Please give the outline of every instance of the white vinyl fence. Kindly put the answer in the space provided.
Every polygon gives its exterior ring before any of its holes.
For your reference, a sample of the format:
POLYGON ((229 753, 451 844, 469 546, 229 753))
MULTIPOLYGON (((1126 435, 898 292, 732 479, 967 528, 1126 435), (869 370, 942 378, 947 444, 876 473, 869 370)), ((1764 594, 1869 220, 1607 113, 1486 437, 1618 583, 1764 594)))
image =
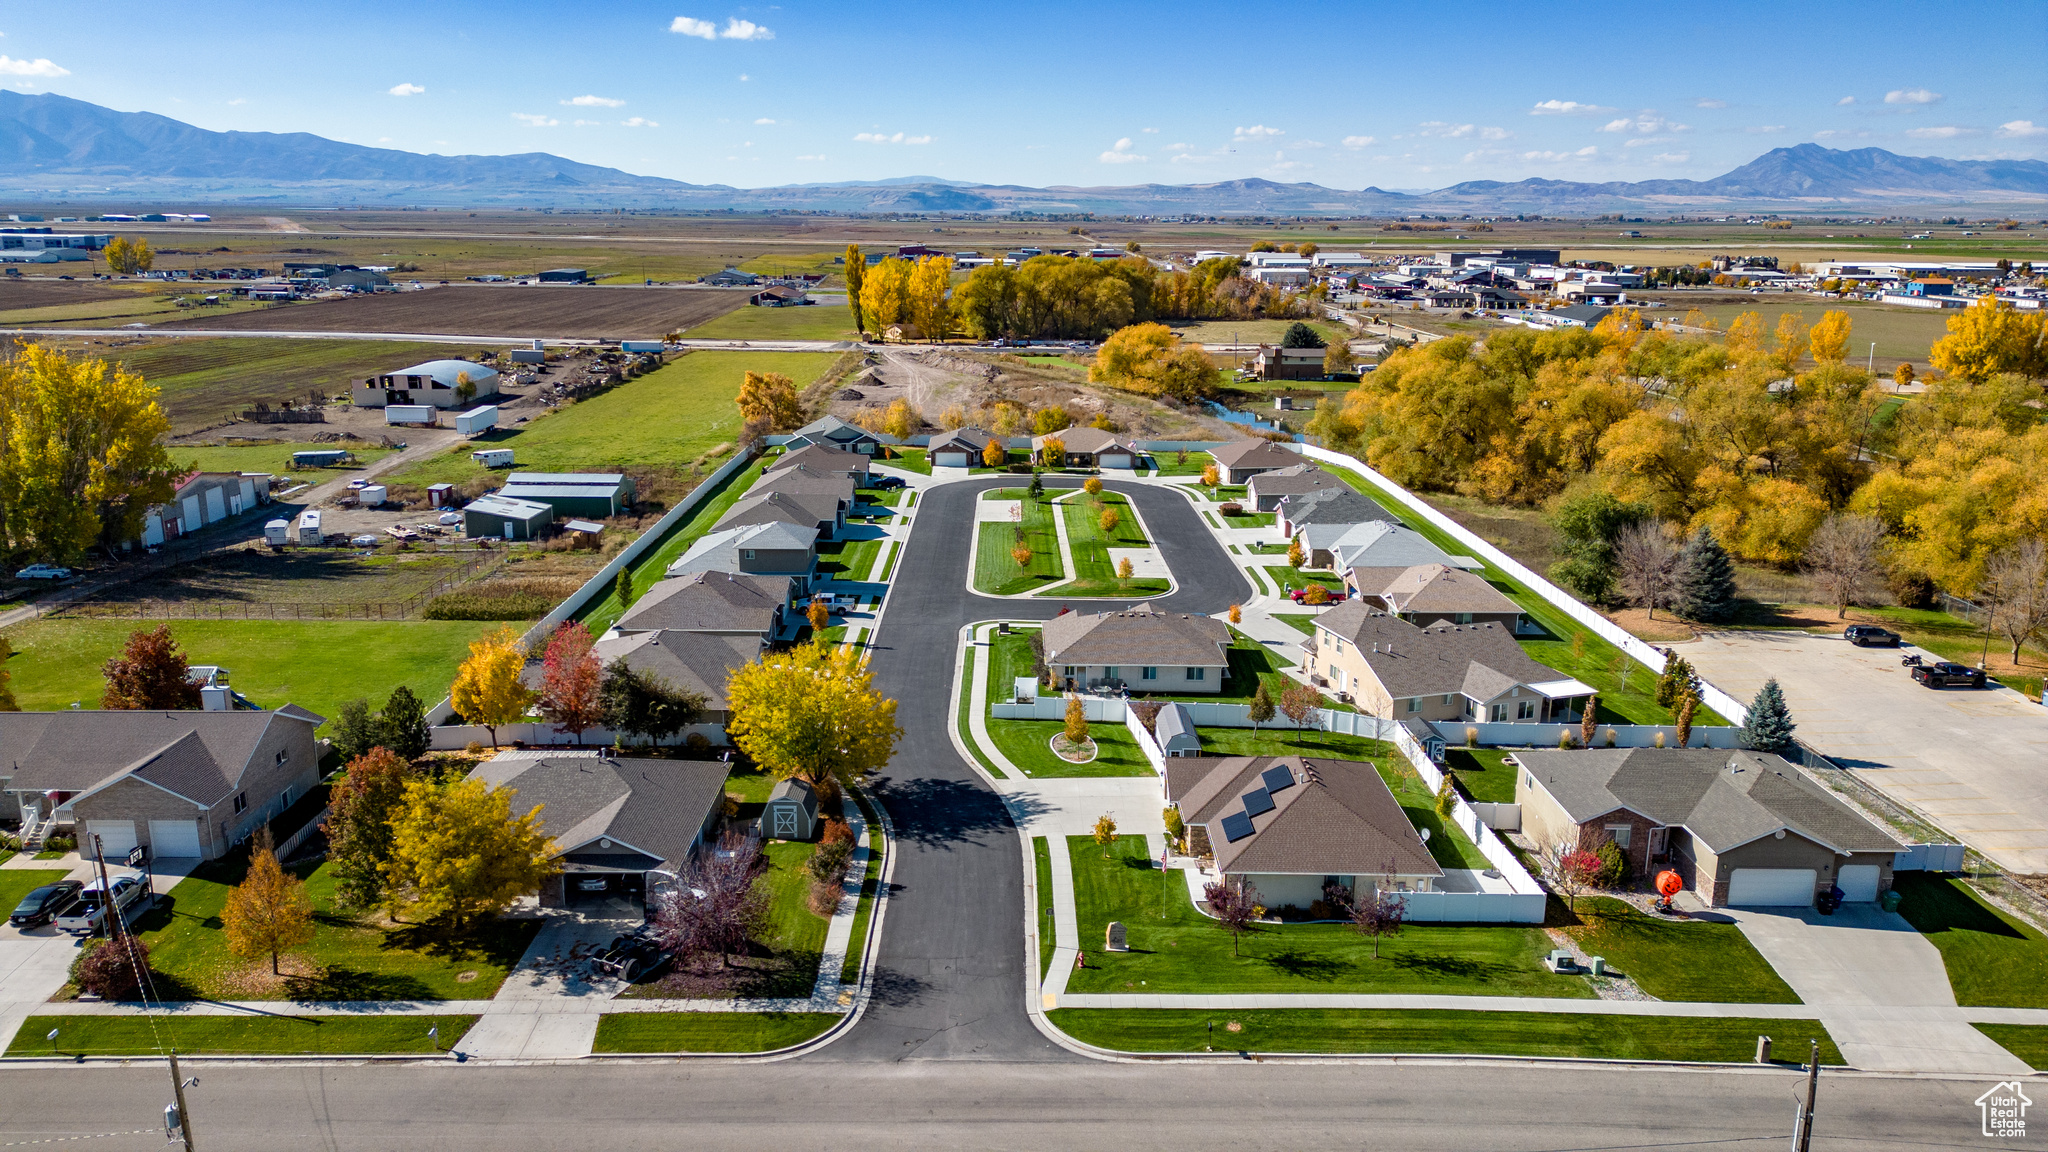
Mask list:
MULTIPOLYGON (((496 727, 495 744, 507 749, 517 743, 528 745, 578 745, 578 739, 544 721, 500 725, 496 727)), ((441 725, 430 728, 432 750, 460 750, 475 742, 490 748, 494 743, 491 730, 481 725, 441 725)), ((681 746, 692 733, 702 735, 714 748, 727 744, 727 734, 716 724, 696 724, 657 742, 661 746, 681 746)), ((603 726, 584 730, 579 746, 590 749, 608 748, 620 740, 620 735, 603 726)), ((624 741, 627 748, 644 742, 639 737, 625 736, 624 741)))
MULTIPOLYGON (((1440 721, 1433 725, 1452 749, 1464 745, 1468 729, 1477 729, 1477 743, 1482 746, 1556 748, 1562 736, 1569 733, 1576 747, 1583 732, 1579 723, 1509 723, 1440 721)), ((1676 726, 1634 725, 1600 725, 1595 730, 1594 747, 1654 748, 1660 735, 1668 748, 1679 748, 1676 726)), ((1740 728, 1716 725, 1692 727, 1687 747, 1732 749, 1739 748, 1740 728)))

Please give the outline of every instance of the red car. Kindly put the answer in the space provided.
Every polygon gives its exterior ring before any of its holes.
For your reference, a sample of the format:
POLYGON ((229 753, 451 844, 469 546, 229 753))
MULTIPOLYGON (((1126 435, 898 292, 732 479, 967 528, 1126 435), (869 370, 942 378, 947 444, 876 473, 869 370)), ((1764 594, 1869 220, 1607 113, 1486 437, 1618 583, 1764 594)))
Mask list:
MULTIPOLYGON (((1323 603, 1333 605, 1343 602, 1347 597, 1347 592, 1339 590, 1332 590, 1325 588, 1329 598, 1323 603)), ((1296 603, 1306 603, 1308 588, 1295 588, 1288 593, 1290 599, 1296 603)))

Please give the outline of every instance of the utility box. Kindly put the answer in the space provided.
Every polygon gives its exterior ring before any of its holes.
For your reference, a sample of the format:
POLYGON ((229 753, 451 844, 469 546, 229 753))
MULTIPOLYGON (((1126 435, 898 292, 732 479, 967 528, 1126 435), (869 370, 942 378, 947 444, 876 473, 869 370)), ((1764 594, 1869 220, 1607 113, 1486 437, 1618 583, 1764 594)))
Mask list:
POLYGON ((455 430, 461 434, 474 436, 495 427, 499 409, 494 405, 486 405, 458 415, 455 419, 455 430))
POLYGON ((386 485, 366 485, 357 492, 361 504, 366 507, 374 507, 382 505, 386 500, 388 495, 386 485))
POLYGON ((316 546, 322 544, 321 515, 318 510, 307 510, 301 514, 298 523, 298 542, 302 545, 316 546))
POLYGON ((472 452, 472 458, 484 467, 493 469, 511 467, 514 462, 514 449, 486 449, 472 452))

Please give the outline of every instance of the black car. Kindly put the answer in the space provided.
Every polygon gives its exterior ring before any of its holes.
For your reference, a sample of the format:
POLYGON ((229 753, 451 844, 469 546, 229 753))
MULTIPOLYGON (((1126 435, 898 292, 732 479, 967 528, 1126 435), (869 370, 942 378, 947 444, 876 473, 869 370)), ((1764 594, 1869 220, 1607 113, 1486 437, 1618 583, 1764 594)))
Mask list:
POLYGON ((1854 646, 1874 646, 1899 647, 1902 641, 1901 635, 1878 626, 1865 624, 1849 625, 1844 632, 1844 637, 1854 646))
POLYGON ((49 923, 75 901, 84 884, 76 880, 64 880, 37 888, 28 893, 10 915, 9 923, 16 928, 30 928, 49 923))
POLYGON ((614 976, 627 983, 654 976, 667 966, 670 959, 650 933, 641 932, 619 936, 606 948, 593 956, 591 964, 593 977, 614 976))
POLYGON ((1944 661, 1915 666, 1911 671, 1913 679, 1930 688, 1961 686, 1982 689, 1986 683, 1985 671, 1954 663, 1944 661))
POLYGON ((866 487, 875 490, 892 490, 904 488, 906 483, 901 477, 885 476, 872 480, 866 487))

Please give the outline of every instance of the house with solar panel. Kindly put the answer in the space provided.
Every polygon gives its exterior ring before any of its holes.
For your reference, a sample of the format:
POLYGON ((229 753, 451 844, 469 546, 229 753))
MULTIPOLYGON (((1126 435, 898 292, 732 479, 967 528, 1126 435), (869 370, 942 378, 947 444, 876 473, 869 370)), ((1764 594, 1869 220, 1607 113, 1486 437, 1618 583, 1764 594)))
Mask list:
POLYGON ((1165 795, 1188 827, 1190 854, 1214 860, 1205 870, 1251 885, 1267 908, 1308 908, 1332 881, 1358 896, 1383 888, 1403 892, 1433 892, 1445 874, 1372 763, 1290 756, 1286 757, 1169 758, 1165 762, 1165 795))

